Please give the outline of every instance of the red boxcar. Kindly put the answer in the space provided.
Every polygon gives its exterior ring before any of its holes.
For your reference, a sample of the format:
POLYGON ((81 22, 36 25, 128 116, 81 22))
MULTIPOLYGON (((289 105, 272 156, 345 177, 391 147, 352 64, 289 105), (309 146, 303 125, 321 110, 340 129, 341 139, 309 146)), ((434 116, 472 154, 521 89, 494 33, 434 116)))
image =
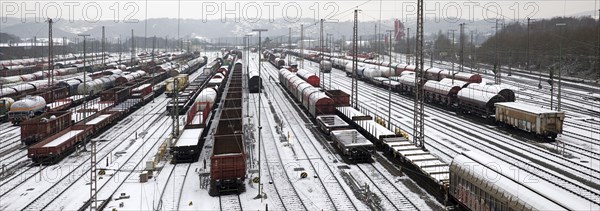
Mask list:
POLYGON ((71 122, 72 114, 70 111, 64 111, 60 112, 48 112, 40 116, 35 117, 24 122, 20 123, 21 131, 21 142, 27 145, 30 145, 35 143, 61 131, 66 128, 72 125, 72 120, 71 122))
POLYGON ((212 196, 218 195, 224 192, 229 192, 236 191, 239 193, 244 191, 244 181, 246 177, 246 156, 244 150, 243 134, 231 134, 229 135, 218 135, 214 137, 213 151, 211 158, 211 191, 208 193, 212 196))
POLYGON ((122 102, 129 98, 131 95, 131 91, 130 87, 116 87, 102 92, 101 94, 100 101, 113 101, 117 104, 122 102))
POLYGON ((320 81, 319 77, 315 74, 304 69, 299 69, 296 73, 297 75, 311 85, 315 87, 319 87, 320 85, 320 81))
POLYGON ((148 84, 143 84, 136 88, 132 89, 131 94, 132 98, 143 98, 149 95, 153 92, 153 88, 152 84, 148 84))

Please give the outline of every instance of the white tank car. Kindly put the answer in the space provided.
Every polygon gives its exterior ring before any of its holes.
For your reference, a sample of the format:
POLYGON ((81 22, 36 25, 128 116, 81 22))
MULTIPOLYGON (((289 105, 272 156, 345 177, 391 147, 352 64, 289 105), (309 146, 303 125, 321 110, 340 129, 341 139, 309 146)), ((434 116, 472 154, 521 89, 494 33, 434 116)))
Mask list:
POLYGON ((23 79, 19 76, 10 76, 8 77, 0 77, 0 83, 5 84, 3 85, 9 84, 23 82, 23 79))
POLYGON ((46 102, 43 97, 37 96, 28 96, 24 98, 13 103, 8 114, 8 118, 13 124, 17 124, 28 119, 40 114, 44 112, 46 107, 46 102))
POLYGON ((214 104, 217 94, 217 92, 215 88, 209 88, 211 87, 207 88, 206 88, 200 92, 195 101, 196 104, 198 104, 198 108, 197 106, 198 111, 200 111, 204 110, 206 106, 212 107, 213 103, 214 104))
POLYGON ((11 98, 7 97, 3 97, 1 98, 0 99, 0 115, 3 115, 7 113, 10 109, 10 108, 14 102, 15 101, 11 98))

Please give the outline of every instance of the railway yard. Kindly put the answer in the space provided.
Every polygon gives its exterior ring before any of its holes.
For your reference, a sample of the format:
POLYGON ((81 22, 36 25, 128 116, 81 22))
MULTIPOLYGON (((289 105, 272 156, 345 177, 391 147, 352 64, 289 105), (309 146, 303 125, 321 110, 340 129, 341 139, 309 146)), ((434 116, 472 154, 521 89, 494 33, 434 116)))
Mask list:
POLYGON ((160 56, 160 60, 140 56, 141 63, 113 64, 110 68, 83 75, 77 68, 57 71, 56 82, 32 79, 45 72, 6 76, 1 79, 16 85, 3 88, 0 98, 3 121, 0 125, 0 210, 85 210, 91 206, 105 210, 437 210, 449 209, 492 210, 600 210, 600 99, 594 95, 600 93, 599 85, 564 79, 561 113, 550 109, 550 88, 538 85, 548 77, 513 68, 511 76, 504 75, 502 85, 493 85, 494 76, 484 68, 475 73, 468 69, 455 74, 450 63, 434 62, 432 68, 426 66, 424 147, 414 145, 413 136, 414 67, 395 59, 404 55, 383 56, 384 62, 361 58, 354 70, 351 57, 326 54, 308 50, 266 49, 259 51, 225 50, 197 53, 170 53, 160 56), (352 74, 357 74, 357 104, 351 102, 352 74))

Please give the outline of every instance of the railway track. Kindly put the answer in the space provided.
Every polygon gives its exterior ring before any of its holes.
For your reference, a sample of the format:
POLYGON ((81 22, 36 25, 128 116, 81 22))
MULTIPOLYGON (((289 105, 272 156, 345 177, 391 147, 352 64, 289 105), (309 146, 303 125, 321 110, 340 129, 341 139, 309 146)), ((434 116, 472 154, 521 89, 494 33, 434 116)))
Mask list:
MULTIPOLYGON (((503 137, 509 140, 520 140, 510 144, 514 147, 521 149, 525 151, 530 150, 531 147, 537 151, 540 156, 545 158, 559 166, 563 164, 556 163, 556 160, 564 161, 563 160, 562 156, 555 153, 548 153, 546 148, 541 148, 538 146, 524 143, 520 144, 519 141, 527 142, 531 141, 521 137, 516 137, 509 133, 503 130, 491 130, 487 127, 476 124, 469 121, 458 120, 454 118, 449 118, 448 111, 431 105, 428 108, 436 111, 436 117, 443 119, 456 125, 468 126, 472 128, 482 129, 480 131, 490 132, 488 133, 497 137, 503 137)), ((378 102, 383 100, 387 100, 387 96, 384 97, 377 94, 381 89, 367 84, 363 89, 369 90, 371 95, 365 97, 375 102, 378 102), (373 96, 379 96, 376 98, 373 96)), ((600 171, 597 170, 573 161, 566 160, 576 167, 569 166, 565 167, 578 171, 582 170, 584 172, 589 171, 600 175, 600 171), (583 168, 579 170, 574 167, 583 168)), ((391 110, 401 113, 411 112, 411 108, 405 106, 395 101, 391 103, 397 106, 391 110)), ((593 174, 584 174, 584 177, 600 178, 593 174)), ((343 87, 348 88, 344 83, 337 84, 343 87)), ((583 154, 581 155, 585 157, 589 155, 583 154)), ((467 116, 467 120, 472 117, 467 116)), ((580 152, 574 152, 579 154, 580 152)))
MULTIPOLYGON (((386 207, 385 209, 406 210, 419 210, 419 208, 388 178, 384 176, 381 170, 371 163, 372 164, 360 164, 356 165, 368 180, 371 184, 380 194, 376 194, 384 197, 387 203, 385 203, 386 207), (377 175, 382 175, 383 179, 377 178, 373 178, 369 173, 366 173, 370 171, 377 172, 377 175), (378 185, 383 183, 388 184, 391 188, 384 188, 388 186, 378 185)), ((333 155, 337 157, 337 153, 335 151, 327 141, 322 141, 328 151, 333 155)), ((316 131, 319 133, 314 135, 320 136, 324 140, 320 131, 316 131)), ((285 90, 285 88, 278 86, 283 90, 285 90)), ((289 100, 288 98, 283 100, 289 100)))
MULTIPOLYGON (((263 134, 271 134, 273 138, 263 138, 262 151, 262 156, 267 159, 263 161, 266 165, 270 180, 273 184, 273 187, 280 203, 280 207, 286 210, 308 210, 307 206, 298 193, 298 192, 292 183, 290 176, 285 167, 286 166, 281 157, 281 153, 277 145, 276 140, 277 135, 272 130, 273 126, 270 119, 265 118, 266 125, 263 128, 263 134), (271 152, 276 152, 276 154, 270 153, 266 153, 268 149, 271 152), (277 178, 283 176, 285 181, 277 178)), ((258 111, 258 105, 253 102, 254 111, 258 111)), ((258 101, 254 95, 249 96, 256 102, 258 101)), ((310 199, 305 199, 305 201, 310 201, 310 199)))
MULTIPOLYGON (((105 180, 99 180, 98 185, 97 194, 97 198, 100 200, 104 198, 101 194, 107 184, 114 184, 113 182, 105 182, 110 181, 115 179, 112 178, 122 178, 119 176, 115 176, 122 172, 127 172, 127 174, 123 180, 119 181, 120 185, 127 181, 129 177, 141 163, 144 159, 152 150, 148 150, 144 153, 142 149, 145 147, 137 147, 133 153, 127 153, 131 155, 122 163, 130 165, 120 165, 117 169, 114 169, 115 173, 111 175, 107 175, 108 178, 105 180), (136 164, 133 167, 131 165, 132 160, 138 153, 142 153, 142 159, 139 159, 139 161, 133 161, 136 164), (131 169, 126 168, 132 167, 131 169), (102 181, 105 181, 103 184, 102 181)), ((77 178, 73 181, 68 181, 67 185, 64 189, 55 191, 56 193, 51 195, 53 196, 50 202, 40 202, 44 200, 33 200, 38 201, 43 204, 38 205, 34 203, 25 207, 32 207, 36 209, 40 207, 42 208, 40 210, 48 209, 53 210, 63 208, 64 205, 61 204, 57 206, 51 207, 54 203, 60 203, 65 201, 72 200, 64 194, 78 182, 84 182, 84 186, 87 181, 80 180, 89 173, 90 169, 86 168, 81 176, 77 178)), ((151 132, 150 137, 152 137, 161 130, 155 130, 151 132)), ((104 160, 109 153, 101 157, 97 165, 104 160)), ((157 147, 158 140, 149 147, 152 148, 157 147)), ((158 117, 154 122, 158 123, 158 119, 168 119, 164 117, 158 117)), ((164 137, 164 136, 168 130, 167 128, 159 137, 164 137)), ((127 138, 135 135, 132 133, 127 136, 127 138)), ((167 121, 161 121, 161 123, 165 123, 167 121)), ((85 160, 89 162, 89 159, 85 160)), ((108 197, 110 197, 114 194, 112 194, 108 197)), ((152 138, 147 139, 151 140, 152 138)))
POLYGON ((225 195, 223 196, 219 196, 219 209, 222 211, 243 210, 243 207, 239 195, 225 195))
MULTIPOLYGON (((318 176, 319 181, 321 184, 333 207, 330 208, 337 210, 354 210, 359 209, 342 185, 340 180, 328 164, 323 155, 319 150, 319 149, 312 141, 308 141, 309 149, 303 145, 301 141, 297 142, 300 147, 302 152, 318 176), (318 174, 318 170, 323 170, 324 167, 328 174, 324 177, 323 174, 318 174), (327 178, 335 180, 335 182, 323 182, 322 178, 327 178), (316 166, 322 167, 320 169, 315 167, 316 166), (313 152, 312 156, 308 154, 313 152)), ((311 124, 306 116, 302 116, 302 119, 298 119, 300 114, 302 115, 301 109, 297 104, 292 108, 289 104, 281 105, 282 103, 278 100, 273 100, 277 108, 286 118, 283 118, 283 122, 289 125, 304 125, 311 124), (291 115, 297 124, 291 124, 290 120, 291 115), (288 109, 283 109, 284 105, 288 109)), ((280 100, 291 100, 282 93, 283 90, 273 91, 273 88, 265 85, 265 82, 270 85, 278 82, 269 80, 263 80, 263 86, 267 89, 271 89, 270 93, 274 95, 278 95, 280 100)), ((298 140, 310 140, 311 135, 309 135, 303 128, 300 133, 298 130, 290 130, 294 137, 299 137, 298 140)), ((271 77, 274 67, 270 66, 266 69, 271 71, 271 77)), ((275 85, 277 89, 281 89, 281 86, 275 85)))
MULTIPOLYGON (((75 158, 62 161, 65 165, 65 169, 71 170, 64 175, 61 179, 50 186, 40 194, 33 197, 35 199, 28 199, 29 203, 22 209, 26 209, 38 201, 53 189, 57 187, 62 181, 63 185, 68 187, 62 190, 64 191, 59 191, 61 194, 74 184, 69 180, 71 176, 77 170, 82 168, 89 164, 89 158, 82 162, 75 158), (67 164, 73 164, 74 162, 76 166, 72 168, 66 165, 67 164)), ((56 166, 46 166, 25 179, 17 181, 13 179, 13 180, 6 182, 16 182, 16 184, 9 185, 10 188, 6 191, 0 194, 0 196, 4 196, 13 191, 33 178, 40 177, 39 173, 51 167, 51 170, 62 169, 63 165, 60 164, 56 166)), ((118 142, 115 147, 114 141, 112 145, 108 144, 99 147, 98 152, 99 156, 106 149, 110 149, 110 151, 102 156, 98 159, 101 163, 110 154, 114 151, 116 147, 120 146, 127 142, 118 142)), ((114 140, 119 137, 129 138, 135 134, 132 132, 127 135, 120 133, 111 133, 108 131, 112 131, 112 127, 98 138, 106 138, 109 140, 114 140), (109 137, 103 137, 105 134, 110 134, 109 137)), ((126 127, 133 131, 137 130, 143 126, 143 124, 135 128, 136 123, 140 122, 141 118, 137 121, 131 121, 127 123, 126 127)), ((86 174, 81 171, 81 174, 78 179, 82 178, 86 174)), ((166 99, 158 104, 166 104, 166 99)), ((87 166, 86 172, 89 172, 89 166, 87 166)), ((61 195, 54 192, 55 196, 61 195)), ((122 138, 118 140, 127 140, 122 138)), ((16 178, 20 175, 17 175, 13 178, 16 178)), ((43 191, 39 191, 35 193, 42 192, 43 191)), ((141 111, 139 110, 135 112, 141 111)))
POLYGON ((170 168, 168 178, 163 187, 160 195, 158 200, 159 202, 157 209, 174 210, 178 209, 180 203, 181 197, 181 193, 185 183, 182 182, 182 185, 177 188, 175 186, 175 177, 179 177, 183 172, 183 177, 184 177, 182 181, 185 181, 185 176, 186 178, 192 163, 188 163, 186 164, 174 164, 172 168, 170 168), (168 192, 172 193, 172 197, 170 199, 164 194, 168 192), (176 192, 174 191, 178 191, 177 200, 175 200, 175 196, 176 192), (169 203, 164 203, 169 201, 171 206, 168 207, 169 203))
POLYGON ((393 209, 398 210, 420 210, 403 192, 399 190, 395 184, 388 178, 376 167, 371 163, 367 164, 361 164, 355 165, 366 177, 370 182, 381 194, 393 207, 393 209), (370 176, 369 172, 374 172, 381 177, 375 178, 370 176))
MULTIPOLYGON (((587 199, 593 201, 595 198, 593 193, 595 192, 588 188, 583 187, 572 182, 565 180, 560 176, 554 175, 547 171, 547 175, 549 175, 554 179, 562 180, 565 184, 561 187, 569 186, 574 188, 578 188, 578 190, 583 190, 584 192, 588 192, 590 196, 584 196, 589 198, 587 199)), ((477 125, 463 125, 472 123, 466 121, 458 122, 454 120, 449 120, 454 124, 465 126, 470 128, 472 127, 477 128, 477 125)), ((466 137, 471 139, 471 141, 482 143, 481 141, 471 138, 473 136, 464 136, 462 137, 454 137, 458 140, 462 140, 466 137)), ((588 169, 583 171, 577 170, 573 170, 579 173, 586 174, 587 171, 593 172, 598 170, 591 169, 588 167, 583 167, 588 169)), ((410 112, 408 108, 405 108, 401 111, 396 110, 395 112, 406 113, 410 112)), ((496 143, 493 138, 486 138, 486 141, 490 143, 496 143)), ((449 119, 443 115, 437 115, 438 118, 445 119, 446 122, 449 119)), ((490 152, 493 151, 497 151, 494 147, 489 147, 486 151, 490 152)), ((551 154, 541 150, 539 155, 546 154, 544 155, 551 154)), ((441 128, 447 128, 446 124, 442 125, 443 124, 437 124, 441 128)), ((524 165, 521 166, 531 166, 525 161, 521 161, 524 165)), ((589 181, 580 181, 583 179, 579 179, 579 182, 587 183, 590 184, 589 181)), ((539 165, 548 165, 539 161, 538 160, 539 165)), ((528 149, 523 148, 524 151, 530 150, 531 147, 526 148, 528 149)), ((592 174, 587 173, 588 176, 596 177, 592 174)), ((399 108, 403 106, 399 104, 395 103, 399 108)), ((370 90, 374 89, 368 86, 362 86, 365 87, 369 87, 368 89, 370 90)), ((577 163, 573 163, 573 164, 581 166, 581 164, 577 163)), ((550 166, 555 168, 552 170, 556 171, 556 166, 550 166)), ((557 165, 561 166, 564 164, 557 163, 557 165)), ((430 109, 439 110, 436 108, 427 108, 430 109)), ((469 142, 462 141, 466 144, 469 144, 469 142)), ((376 102, 382 99, 375 99, 376 102)), ((558 172, 563 172, 565 171, 558 170, 558 172)), ((498 135, 502 135, 495 132, 493 132, 498 135)), ((449 136, 453 136, 454 135, 445 134, 449 136)), ((438 140, 434 139, 436 142, 440 142, 438 140)), ((558 155, 552 154, 553 157, 558 155)), ((454 129, 450 128, 450 132, 454 129)), ((405 125, 410 128, 410 125, 405 125)), ((532 148, 537 149, 536 146, 532 148)), ((556 184, 560 187, 562 185, 556 184)), ((522 169, 526 171, 528 169, 522 169)), ((373 92, 369 94, 374 94, 373 92)), ((485 132, 485 128, 480 128, 484 129, 485 132)), ((509 148, 505 148, 505 150, 507 149, 509 148)), ((340 85, 344 84, 337 84, 340 85)), ((586 194, 581 194, 584 195, 586 194)))

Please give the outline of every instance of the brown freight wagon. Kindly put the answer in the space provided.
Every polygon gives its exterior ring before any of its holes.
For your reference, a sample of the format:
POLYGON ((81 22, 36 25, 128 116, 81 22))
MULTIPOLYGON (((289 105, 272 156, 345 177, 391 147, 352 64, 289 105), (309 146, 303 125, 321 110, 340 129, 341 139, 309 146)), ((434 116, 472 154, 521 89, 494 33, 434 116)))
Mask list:
POLYGON ((99 112, 89 117, 88 117, 86 121, 82 121, 76 124, 74 127, 82 128, 86 128, 89 127, 90 133, 95 134, 99 131, 103 130, 105 127, 111 124, 117 120, 120 116, 121 112, 118 111, 106 110, 105 111, 99 112))
POLYGON ((211 185, 209 195, 214 196, 227 193, 240 193, 245 191, 244 181, 246 177, 246 155, 244 151, 244 143, 242 134, 231 134, 227 135, 218 135, 214 137, 214 141, 213 150, 211 158, 211 185))
POLYGON ((80 128, 76 129, 73 127, 71 127, 45 139, 32 146, 28 148, 28 157, 31 158, 34 163, 41 164, 53 164, 55 163, 75 150, 78 143, 84 140, 88 133, 89 135, 89 130, 86 128, 80 128))
POLYGON ((21 129, 21 142, 27 145, 30 145, 59 132, 72 125, 72 112, 68 111, 61 111, 57 112, 48 112, 40 116, 35 117, 24 122, 20 123, 21 129))
POLYGON ((341 90, 328 90, 324 93, 332 99, 334 100, 334 105, 335 107, 344 106, 350 106, 350 95, 341 90))
POLYGON ((120 114, 120 112, 112 111, 103 111, 87 118, 85 124, 83 121, 59 133, 49 137, 34 145, 28 149, 28 157, 31 158, 34 163, 43 164, 54 164, 75 150, 77 145, 86 138, 89 139, 103 130, 112 123, 116 121, 120 114))
POLYGON ((67 87, 58 87, 56 88, 51 88, 40 91, 38 91, 28 94, 31 95, 37 95, 43 97, 47 103, 51 103, 57 100, 62 99, 69 97, 69 91, 67 87))
POLYGON ((131 95, 131 91, 130 87, 116 87, 105 91, 101 93, 100 101, 112 101, 116 104, 120 103, 128 99, 131 95))

